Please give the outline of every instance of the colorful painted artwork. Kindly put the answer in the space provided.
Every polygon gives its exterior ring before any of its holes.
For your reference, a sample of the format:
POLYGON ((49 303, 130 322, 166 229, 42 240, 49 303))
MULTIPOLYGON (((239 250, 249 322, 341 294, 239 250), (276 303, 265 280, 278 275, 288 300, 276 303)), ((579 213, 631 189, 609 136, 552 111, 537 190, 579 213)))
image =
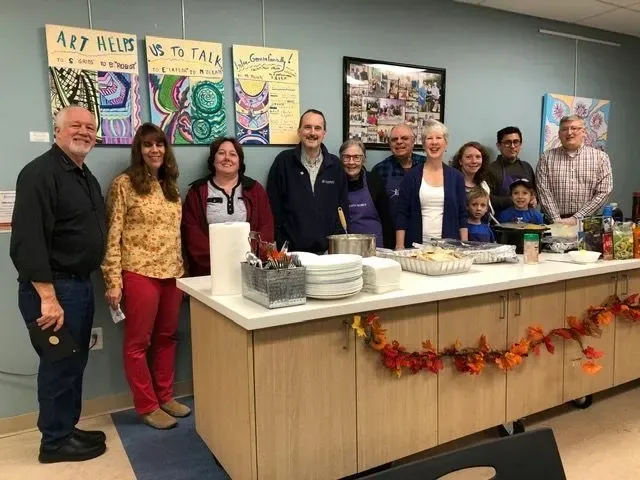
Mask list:
POLYGON ((540 147, 541 153, 547 150, 561 145, 558 135, 559 123, 563 116, 576 115, 585 120, 585 144, 604 151, 606 147, 610 108, 610 101, 606 100, 588 98, 557 94, 546 94, 544 98, 543 113, 543 120, 540 147))
POLYGON ((226 113, 224 103, 222 44, 146 36, 151 114, 151 121, 163 129, 172 144, 211 144, 215 138, 227 135, 226 113))
POLYGON ((46 35, 49 72, 50 100, 52 120, 60 109, 72 105, 82 106, 93 112, 98 120, 97 143, 104 144, 130 144, 141 121, 141 104, 139 86, 136 35, 110 32, 55 25, 46 25, 46 35))
POLYGON ((297 131, 300 113, 298 51, 263 47, 233 45, 235 119, 236 135, 240 143, 257 145, 278 144, 290 145, 298 142, 297 131))

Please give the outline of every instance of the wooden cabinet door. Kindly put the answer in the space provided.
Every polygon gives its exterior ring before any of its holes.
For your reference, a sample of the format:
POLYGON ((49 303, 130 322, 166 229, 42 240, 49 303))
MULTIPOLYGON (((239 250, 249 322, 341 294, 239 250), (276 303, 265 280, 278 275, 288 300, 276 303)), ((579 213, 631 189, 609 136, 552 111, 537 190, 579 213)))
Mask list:
MULTIPOLYGON (((421 371, 416 374, 406 373, 400 378, 382 365, 380 353, 373 350, 358 339, 356 347, 356 357, 358 432, 358 471, 363 471, 390 461, 422 451, 437 445, 437 393, 437 374, 421 371)), ((437 341, 437 303, 429 303, 380 311, 380 319, 389 341, 396 339, 410 351, 420 350, 422 341, 431 340, 434 346, 437 341)))
MULTIPOLYGON (((506 412, 507 422, 562 404, 563 389, 564 341, 560 339, 554 339, 555 353, 551 355, 542 345, 539 356, 532 354, 525 358, 521 364, 507 374, 507 393, 506 412)), ((509 291, 508 328, 508 346, 528 336, 528 327, 537 324, 546 332, 554 328, 563 328, 565 321, 565 281, 550 284, 509 291)))
MULTIPOLYGON (((444 370, 438 375, 438 443, 440 444, 505 422, 506 402, 506 374, 492 365, 487 365, 479 375, 471 375, 458 372, 450 362, 446 362, 444 370)), ((507 292, 494 293, 449 300, 439 302, 438 325, 438 347, 443 349, 459 340, 463 347, 477 346, 481 335, 485 335, 490 346, 497 348, 505 348, 507 335, 507 292)))
MULTIPOLYGON (((640 378, 640 323, 636 323, 617 317, 615 329, 615 353, 614 376, 614 385, 619 385, 640 378)), ((623 299, 630 295, 640 293, 640 271, 634 269, 633 271, 621 272, 618 275, 617 294, 623 299)))
MULTIPOLYGON (((603 368, 596 375, 591 375, 584 372, 581 367, 584 357, 576 341, 565 340, 564 357, 564 384, 563 401, 570 401, 609 388, 613 386, 615 332, 616 322, 612 322, 603 328, 603 334, 600 338, 584 337, 584 346, 592 346, 598 350, 604 351, 604 356, 597 361, 603 368)), ((566 316, 575 316, 582 319, 589 306, 602 305, 615 291, 617 278, 616 274, 609 274, 570 280, 566 281, 566 316)))
POLYGON ((313 479, 334 479, 357 473, 356 444, 356 409, 355 344, 350 317, 340 317, 254 331, 255 392, 258 478, 286 480, 313 479))

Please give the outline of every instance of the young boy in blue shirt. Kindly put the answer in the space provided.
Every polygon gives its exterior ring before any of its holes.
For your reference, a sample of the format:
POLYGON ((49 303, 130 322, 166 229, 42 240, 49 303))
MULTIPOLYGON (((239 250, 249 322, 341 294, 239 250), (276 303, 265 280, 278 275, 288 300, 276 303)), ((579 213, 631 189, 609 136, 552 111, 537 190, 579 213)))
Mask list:
POLYGON ((491 243, 495 242, 494 234, 488 224, 483 221, 487 214, 489 202, 489 195, 482 187, 475 187, 469 191, 467 195, 468 213, 468 237, 469 241, 474 241, 478 242, 491 243))
POLYGON ((498 217, 499 223, 513 223, 520 222, 539 225, 544 225, 544 220, 543 215, 538 211, 530 207, 531 202, 535 195, 535 190, 532 184, 525 177, 514 181, 510 185, 510 190, 513 206, 501 212, 498 217))

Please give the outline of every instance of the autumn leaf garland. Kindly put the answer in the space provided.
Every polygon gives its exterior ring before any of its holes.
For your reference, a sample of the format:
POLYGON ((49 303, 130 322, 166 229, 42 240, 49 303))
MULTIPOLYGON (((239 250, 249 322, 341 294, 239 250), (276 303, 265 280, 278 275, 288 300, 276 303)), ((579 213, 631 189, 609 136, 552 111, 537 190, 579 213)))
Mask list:
POLYGON ((383 365, 400 377, 406 369, 414 374, 422 370, 433 373, 437 373, 444 368, 444 358, 450 358, 458 371, 472 375, 478 375, 487 364, 495 366, 504 371, 509 371, 521 364, 524 358, 530 354, 539 355, 543 346, 551 354, 555 353, 554 337, 577 342, 584 357, 582 368, 587 374, 595 374, 601 370, 602 366, 595 362, 605 354, 590 346, 584 346, 583 337, 601 337, 603 327, 611 323, 617 316, 633 322, 640 322, 640 295, 634 294, 623 300, 613 295, 603 306, 590 306, 582 319, 572 316, 567 319, 568 327, 552 329, 545 334, 541 326, 533 325, 528 328, 527 337, 512 345, 507 349, 492 349, 484 335, 480 337, 478 346, 463 348, 459 341, 439 352, 430 341, 422 342, 422 350, 410 352, 396 340, 389 342, 386 336, 387 329, 382 328, 378 314, 370 313, 363 319, 359 314, 354 316, 352 326, 358 337, 362 337, 366 345, 380 353, 383 365))

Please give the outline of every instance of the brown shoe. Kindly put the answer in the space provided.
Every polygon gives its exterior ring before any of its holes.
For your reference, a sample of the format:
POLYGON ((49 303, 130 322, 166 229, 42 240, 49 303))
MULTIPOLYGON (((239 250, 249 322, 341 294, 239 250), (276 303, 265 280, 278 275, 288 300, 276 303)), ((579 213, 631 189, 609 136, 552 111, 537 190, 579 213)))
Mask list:
POLYGON ((170 429, 176 426, 177 424, 176 420, 161 409, 157 409, 152 412, 145 414, 141 415, 142 421, 148 425, 154 428, 163 430, 166 429, 170 429))
POLYGON ((161 405, 160 408, 165 412, 173 417, 179 417, 177 418, 187 417, 191 413, 191 409, 187 406, 179 402, 174 399, 166 403, 161 405))

